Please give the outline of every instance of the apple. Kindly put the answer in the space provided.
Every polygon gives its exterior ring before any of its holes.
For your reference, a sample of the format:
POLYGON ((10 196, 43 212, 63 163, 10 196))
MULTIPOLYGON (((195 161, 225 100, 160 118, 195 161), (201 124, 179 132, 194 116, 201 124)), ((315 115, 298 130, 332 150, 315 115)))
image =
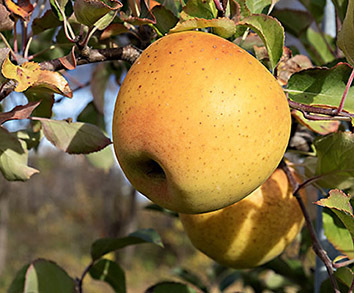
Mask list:
POLYGON ((248 195, 266 180, 273 172, 283 156, 289 139, 291 122, 289 107, 283 90, 271 73, 255 58, 235 44, 215 35, 203 32, 189 31, 164 36, 150 45, 130 68, 120 88, 114 109, 112 136, 116 156, 127 178, 136 189, 158 205, 174 211, 185 213, 201 213, 219 209, 234 203, 248 195))
MULTIPOLYGON (((256 267, 269 261, 281 254, 288 244, 292 242, 302 227, 304 220, 302 212, 295 198, 292 194, 292 188, 283 170, 277 169, 268 180, 252 193, 240 201, 223 209, 203 214, 180 214, 180 219, 187 234, 193 245, 199 250, 217 262, 225 266, 239 269, 256 267)), ((306 201, 306 193, 302 191, 301 195, 306 201)))

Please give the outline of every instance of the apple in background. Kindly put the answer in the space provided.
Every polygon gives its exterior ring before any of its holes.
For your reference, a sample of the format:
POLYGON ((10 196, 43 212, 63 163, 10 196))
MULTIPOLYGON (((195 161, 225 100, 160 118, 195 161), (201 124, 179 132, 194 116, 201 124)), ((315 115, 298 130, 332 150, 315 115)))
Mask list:
POLYGON ((131 183, 136 189, 158 205, 174 211, 186 213, 201 213, 219 209, 239 201, 261 185, 274 171, 284 154, 290 134, 291 119, 287 100, 282 89, 270 72, 254 57, 233 43, 209 33, 192 31, 167 35, 156 41, 145 50, 128 72, 119 91, 114 111, 112 136, 116 155, 123 171, 131 183))
MULTIPOLYGON (((277 169, 268 180, 252 193, 240 201, 223 209, 208 213, 200 214, 180 214, 180 219, 189 238, 195 247, 217 262, 228 267, 239 269, 256 267, 269 261, 281 254, 288 244, 292 242, 302 227, 304 220, 302 212, 296 199, 292 194, 292 188, 283 170, 277 169)), ((306 193, 302 190, 301 196, 306 201, 306 193)))

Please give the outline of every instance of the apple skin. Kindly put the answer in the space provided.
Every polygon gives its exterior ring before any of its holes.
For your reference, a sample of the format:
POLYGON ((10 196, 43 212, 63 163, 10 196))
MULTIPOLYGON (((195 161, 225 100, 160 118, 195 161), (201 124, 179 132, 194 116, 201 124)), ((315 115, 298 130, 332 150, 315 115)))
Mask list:
MULTIPOLYGON (((213 212, 201 214, 179 214, 183 226, 189 238, 194 246, 208 256, 224 266, 240 269, 256 267, 269 261, 281 254, 284 250, 296 237, 303 225, 304 217, 296 199, 292 194, 292 188, 283 170, 277 169, 265 183, 245 198, 230 206, 213 212)), ((306 193, 301 190, 301 197, 306 200, 306 193)))
POLYGON ((284 92, 273 76, 258 60, 236 45, 215 35, 202 32, 190 31, 164 36, 149 46, 136 61, 128 72, 120 88, 114 111, 112 136, 116 155, 121 167, 129 181, 136 189, 158 205, 174 211, 186 213, 201 213, 219 209, 234 203, 249 194, 265 181, 275 169, 283 156, 289 139, 291 123, 289 107, 284 92))

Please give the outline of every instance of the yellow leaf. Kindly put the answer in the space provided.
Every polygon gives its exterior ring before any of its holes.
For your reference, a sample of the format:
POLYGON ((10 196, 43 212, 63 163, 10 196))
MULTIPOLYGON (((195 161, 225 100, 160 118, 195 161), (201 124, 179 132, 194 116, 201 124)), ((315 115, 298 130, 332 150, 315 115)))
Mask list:
POLYGON ((67 81, 60 73, 46 70, 40 70, 40 75, 38 79, 33 85, 33 87, 43 87, 49 89, 51 93, 52 92, 58 93, 71 98, 72 96, 72 92, 67 81))
POLYGON ((9 79, 15 80, 17 83, 15 90, 17 92, 22 92, 34 84, 38 79, 40 75, 40 67, 38 63, 32 62, 26 62, 21 65, 16 65, 11 62, 8 56, 5 60, 2 66, 2 72, 3 76, 9 79))

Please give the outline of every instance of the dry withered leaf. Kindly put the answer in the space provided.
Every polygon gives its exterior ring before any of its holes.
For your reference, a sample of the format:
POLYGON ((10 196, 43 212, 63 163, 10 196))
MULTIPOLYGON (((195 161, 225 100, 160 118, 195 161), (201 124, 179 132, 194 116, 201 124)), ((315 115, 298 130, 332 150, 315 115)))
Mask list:
POLYGON ((10 13, 3 4, 0 4, 0 31, 12 30, 14 25, 14 23, 12 19, 10 17, 10 13))
POLYGON ((31 114, 35 108, 39 105, 41 101, 37 101, 33 102, 29 102, 28 104, 14 107, 12 110, 8 112, 0 113, 0 125, 7 121, 12 120, 16 120, 27 119, 31 114))

